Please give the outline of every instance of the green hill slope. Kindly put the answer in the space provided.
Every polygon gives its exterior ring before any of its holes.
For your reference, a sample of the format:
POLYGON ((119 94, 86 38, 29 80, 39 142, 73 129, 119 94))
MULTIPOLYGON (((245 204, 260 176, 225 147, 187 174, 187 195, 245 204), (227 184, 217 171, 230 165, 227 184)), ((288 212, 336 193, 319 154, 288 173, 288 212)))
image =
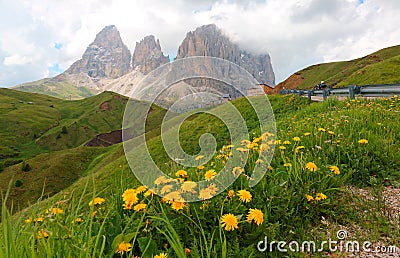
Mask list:
MULTIPOLYGON (((384 204, 378 205, 382 198, 364 204, 364 197, 356 192, 346 192, 347 186, 371 186, 378 196, 383 185, 395 187, 400 185, 399 162, 398 158, 400 133, 399 123, 400 99, 396 97, 376 100, 356 100, 347 102, 334 100, 314 103, 295 95, 277 95, 269 98, 277 121, 277 137, 275 154, 270 165, 259 159, 261 145, 243 146, 251 155, 241 177, 225 191, 211 199, 193 203, 168 202, 143 189, 132 173, 125 158, 121 144, 106 148, 94 148, 80 147, 73 149, 39 155, 29 161, 42 172, 50 165, 56 170, 68 170, 68 160, 81 160, 82 167, 72 166, 70 178, 75 182, 55 195, 29 207, 13 217, 8 216, 3 207, 2 245, 9 248, 16 257, 33 256, 79 256, 114 257, 120 247, 133 247, 124 249, 128 256, 152 257, 162 252, 172 256, 177 252, 184 258, 188 252, 194 257, 218 257, 226 252, 226 257, 259 256, 255 244, 266 236, 271 239, 308 239, 311 235, 315 241, 326 239, 326 220, 333 226, 356 226, 364 231, 374 242, 389 234, 394 235, 393 239, 398 239, 399 232, 392 231, 399 225, 383 212, 384 204), (260 183, 252 188, 248 187, 252 166, 264 166, 267 171, 260 183), (231 228, 226 227, 228 215, 232 218, 231 228), (256 208, 258 216, 249 221, 256 208), (372 208, 373 212, 364 212, 372 208)), ((199 112, 184 121, 179 130, 180 144, 189 154, 199 154, 198 139, 205 133, 210 133, 216 137, 217 151, 212 159, 204 162, 204 169, 194 166, 182 167, 176 164, 165 154, 160 136, 148 138, 147 145, 157 164, 167 173, 184 181, 185 176, 176 175, 177 169, 185 169, 189 181, 204 177, 208 169, 219 170, 219 165, 225 164, 225 158, 218 158, 219 148, 222 144, 230 143, 226 127, 216 118, 206 113, 199 112)), ((238 99, 212 109, 224 113, 231 103, 235 105, 245 120, 250 135, 254 135, 252 144, 260 142, 257 118, 246 99, 238 99)), ((159 180, 161 192, 188 196, 202 194, 198 189, 171 191, 169 182, 159 180)), ((13 172, 21 180, 35 180, 32 171, 26 172, 13 172)), ((15 191, 25 194, 33 190, 23 181, 15 191)), ((208 191, 215 191, 217 185, 213 184, 208 187, 208 191)), ((264 96, 254 97, 254 102, 263 101, 264 96)), ((171 118, 168 123, 180 118, 185 114, 171 118)), ((278 251, 271 250, 272 256, 279 256, 278 251)), ((274 143, 267 138, 266 146, 274 143)), ((4 172, 9 172, 16 168, 10 167, 4 172)), ((142 168, 133 166, 134 171, 142 168)))
MULTIPOLYGON (((70 187, 66 188, 64 192, 79 195, 86 191, 85 197, 91 198, 93 191, 101 191, 103 195, 109 195, 114 193, 121 186, 137 185, 138 183, 127 163, 123 149, 122 144, 118 144, 108 148, 99 148, 96 153, 92 152, 87 152, 92 149, 85 147, 57 152, 52 152, 58 156, 53 157, 50 155, 45 156, 41 155, 27 162, 34 164, 41 160, 48 158, 48 163, 61 162, 67 165, 67 161, 60 158, 61 157, 77 159, 72 153, 76 150, 91 158, 98 155, 89 166, 89 160, 84 161, 81 166, 83 170, 77 177, 75 171, 66 172, 72 178, 79 178, 70 187), (86 187, 88 182, 90 182, 90 186, 86 187)), ((205 133, 210 133, 216 137, 217 141, 217 148, 221 148, 225 144, 230 144, 229 132, 226 127, 219 119, 206 113, 199 113, 191 116, 185 120, 180 128, 180 144, 187 153, 196 154, 201 150, 198 144, 199 137, 205 133)), ((310 104, 306 98, 293 98, 277 96, 272 96, 269 98, 274 109, 275 117, 283 120, 300 109, 307 108, 310 104), (289 100, 292 105, 287 105, 289 100)), ((152 131, 148 132, 153 136, 148 138, 147 146, 154 160, 161 169, 166 170, 171 169, 173 162, 164 150, 162 140, 160 136, 154 136, 152 131)), ((258 124, 257 116, 246 99, 242 98, 229 102, 235 105, 245 119, 248 128, 251 133, 259 134, 260 130, 258 124)), ((18 178, 25 181, 30 181, 29 176, 20 171, 20 166, 16 165, 15 167, 9 168, 6 172, 25 177, 15 177, 14 181, 18 178)), ((43 185, 38 184, 35 189, 35 197, 29 197, 31 200, 37 198, 37 193, 41 191, 43 185)), ((222 110, 230 108, 229 103, 213 108, 215 109, 222 110)), ((264 101, 264 97, 254 97, 255 103, 264 101)), ((53 169, 59 169, 53 165, 50 169, 42 173, 54 173, 53 169)), ((54 188, 46 186, 45 195, 54 190, 54 188)), ((13 190, 22 191, 26 191, 23 184, 19 189, 13 186, 13 190)), ((56 198, 60 198, 64 193, 59 193, 56 198)), ((66 171, 67 167, 63 167, 62 173, 66 171)), ((179 116, 172 119, 179 119, 179 116)), ((55 178, 54 182, 59 182, 55 178)), ((18 199, 21 203, 23 199, 18 199)), ((3 187, 7 186, 3 183, 3 187)))
MULTIPOLYGON (((23 207, 29 202, 34 202, 43 194, 50 196, 69 186, 84 174, 93 162, 104 153, 114 149, 114 147, 104 148, 84 147, 83 145, 98 134, 107 133, 121 129, 123 116, 128 99, 115 93, 107 92, 85 99, 72 101, 63 100, 40 94, 23 92, 9 89, 0 89, 0 190, 5 192, 10 181, 12 181, 10 199, 17 207, 23 207), (28 166, 28 169, 23 169, 23 166, 28 166)), ((158 127, 164 116, 165 110, 153 104, 149 113, 146 129, 149 133, 149 139, 158 135, 160 131, 158 127)), ((146 106, 143 102, 134 101, 134 110, 146 106)), ((142 121, 140 117, 132 117, 133 125, 142 121)))
MULTIPOLYGON (((32 93, 26 93, 9 89, 0 89, 0 147, 0 163, 7 166, 12 164, 34 156, 40 153, 77 147, 85 143, 98 134, 105 133, 121 129, 123 115, 127 98, 111 92, 105 92, 95 96, 82 100, 70 101, 62 100, 48 96, 32 93)), ((159 107, 153 106, 151 114, 149 116, 149 120, 153 126, 149 126, 147 130, 153 130, 162 118, 165 111, 159 107)), ((138 101, 134 105, 142 106, 143 104, 138 101)))
POLYGON ((79 99, 86 98, 92 96, 97 93, 93 91, 86 87, 78 87, 67 80, 60 80, 56 78, 47 78, 36 81, 21 84, 14 87, 14 89, 26 92, 28 92, 44 94, 63 99, 79 99))
POLYGON ((277 86, 278 87, 306 89, 312 88, 323 80, 329 85, 336 87, 337 86, 346 86, 352 84, 375 84, 400 83, 399 63, 400 53, 400 46, 395 46, 386 48, 361 58, 356 59, 349 61, 326 63, 319 64, 311 66, 299 71, 277 86))

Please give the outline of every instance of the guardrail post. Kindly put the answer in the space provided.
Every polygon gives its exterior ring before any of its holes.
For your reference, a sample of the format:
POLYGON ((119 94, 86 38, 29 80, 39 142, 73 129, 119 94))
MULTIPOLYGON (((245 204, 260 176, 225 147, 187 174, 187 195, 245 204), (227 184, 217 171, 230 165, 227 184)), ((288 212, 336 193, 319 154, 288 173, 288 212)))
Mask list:
POLYGON ((313 94, 313 91, 309 90, 307 92, 308 98, 310 101, 313 94))
POLYGON ((350 99, 354 99, 355 97, 355 86, 354 85, 350 85, 349 88, 349 95, 350 99))
POLYGON ((325 89, 324 91, 323 89, 323 100, 326 100, 327 96, 328 98, 329 92, 329 91, 325 89))

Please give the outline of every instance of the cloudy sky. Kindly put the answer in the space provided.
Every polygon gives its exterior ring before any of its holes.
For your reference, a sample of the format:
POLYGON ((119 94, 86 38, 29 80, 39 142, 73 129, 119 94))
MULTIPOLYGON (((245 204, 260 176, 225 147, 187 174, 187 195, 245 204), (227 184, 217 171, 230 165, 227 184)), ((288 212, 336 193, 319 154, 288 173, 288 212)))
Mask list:
POLYGON ((178 48, 186 33, 204 24, 215 23, 235 42, 245 49, 257 53, 270 53, 277 83, 283 80, 293 73, 307 66, 318 63, 350 59, 366 55, 382 48, 400 44, 400 0, 249 0, 222 0, 218 1, 206 0, 84 0, 0 0, 0 86, 12 86, 20 83, 53 76, 67 69, 74 61, 78 60, 99 31, 107 25, 116 25, 126 45, 133 51, 136 42, 147 35, 152 34, 159 38, 164 53, 174 57, 178 48))

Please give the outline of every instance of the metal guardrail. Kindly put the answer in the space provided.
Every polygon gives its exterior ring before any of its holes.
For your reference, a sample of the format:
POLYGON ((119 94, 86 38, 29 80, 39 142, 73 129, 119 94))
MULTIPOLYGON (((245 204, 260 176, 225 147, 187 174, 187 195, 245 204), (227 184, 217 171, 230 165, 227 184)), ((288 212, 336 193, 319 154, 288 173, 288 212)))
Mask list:
POLYGON ((281 90, 278 94, 297 94, 300 96, 307 95, 310 100, 312 96, 323 96, 324 101, 329 95, 340 96, 347 96, 351 99, 355 99, 355 96, 374 97, 388 97, 396 95, 400 95, 400 84, 381 84, 379 85, 363 85, 359 86, 353 85, 349 85, 348 87, 338 88, 327 88, 323 90, 281 90))

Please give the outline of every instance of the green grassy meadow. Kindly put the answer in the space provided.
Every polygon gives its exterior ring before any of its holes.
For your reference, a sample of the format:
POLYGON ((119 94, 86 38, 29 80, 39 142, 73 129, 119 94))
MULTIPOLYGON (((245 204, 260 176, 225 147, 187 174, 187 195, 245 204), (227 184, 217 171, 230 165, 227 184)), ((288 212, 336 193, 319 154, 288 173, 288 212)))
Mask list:
MULTIPOLYGON (((385 208, 381 194, 385 187, 400 187, 400 162, 396 155, 400 150, 400 99, 396 97, 383 99, 338 101, 334 99, 319 103, 314 103, 297 96, 268 96, 276 118, 277 134, 260 131, 256 116, 246 99, 237 99, 231 102, 239 111, 245 120, 251 139, 234 145, 229 141, 229 133, 220 120, 206 113, 193 114, 182 124, 179 133, 181 147, 187 152, 197 156, 192 167, 177 166, 162 147, 159 125, 164 112, 158 108, 148 124, 147 145, 158 166, 176 181, 182 183, 181 189, 173 190, 168 179, 158 177, 153 186, 143 187, 136 179, 127 163, 121 143, 106 147, 84 147, 81 141, 53 137, 65 126, 69 134, 75 121, 80 125, 89 127, 98 132, 106 132, 113 129, 109 124, 116 124, 118 119, 102 115, 99 105, 114 95, 107 93, 89 99, 67 102, 35 94, 35 102, 43 101, 43 121, 38 122, 39 141, 37 155, 25 156, 32 169, 27 172, 21 171, 21 164, 10 166, 0 173, 0 179, 3 198, 14 201, 2 202, 0 245, 0 257, 322 257, 327 254, 336 257, 347 257, 338 251, 333 254, 326 247, 320 252, 292 252, 284 254, 275 248, 267 253, 257 250, 257 243, 266 237, 270 240, 291 242, 303 240, 324 241, 329 235, 336 240, 336 231, 341 226, 358 229, 357 240, 382 241, 383 234, 387 245, 400 245, 399 221, 394 221, 381 210, 385 208), (241 157, 245 154, 250 155, 244 166, 234 170, 239 178, 227 189, 214 197, 218 187, 213 178, 231 157, 241 157), (217 148, 214 156, 207 162, 200 155, 199 137, 205 133, 212 133, 217 140, 217 148), (366 201, 346 191, 350 187, 370 189, 378 201, 366 201), (268 171, 256 187, 250 188, 251 172, 257 166, 268 171), (263 153, 275 147, 275 151, 270 165, 263 158, 263 153), (206 189, 198 190, 195 181, 208 179, 210 183, 206 189), (186 195, 197 195, 202 201, 190 203, 183 202, 186 195), (48 113, 45 108, 50 102, 61 108, 48 113), (156 192, 173 196, 171 200, 156 196, 156 192), (54 189, 40 184, 51 179, 54 189), (16 186, 17 179, 23 182, 22 186, 16 186), (370 210, 366 214, 363 209, 368 206, 370 210)), ((7 146, 23 146, 24 140, 9 136, 7 146)), ((111 103, 115 110, 122 108, 124 103, 111 103)), ((263 97, 254 97, 254 102, 261 101, 263 97)), ((227 104, 215 108, 224 110, 227 104)), ((18 98, 7 92, 9 98, 18 98)), ((11 106, 3 104, 10 111, 11 106)))
POLYGON ((312 88, 323 80, 330 86, 338 87, 352 85, 383 84, 387 84, 400 83, 400 76, 398 68, 400 53, 400 46, 395 46, 383 49, 364 57, 348 61, 344 61, 318 64, 308 67, 297 72, 303 79, 302 83, 297 87, 300 89, 308 89, 312 88))
POLYGON ((57 80, 53 78, 48 78, 40 80, 21 84, 13 88, 21 91, 35 93, 45 94, 54 97, 62 99, 78 99, 87 98, 96 94, 96 92, 82 86, 78 87, 67 80, 57 80))

